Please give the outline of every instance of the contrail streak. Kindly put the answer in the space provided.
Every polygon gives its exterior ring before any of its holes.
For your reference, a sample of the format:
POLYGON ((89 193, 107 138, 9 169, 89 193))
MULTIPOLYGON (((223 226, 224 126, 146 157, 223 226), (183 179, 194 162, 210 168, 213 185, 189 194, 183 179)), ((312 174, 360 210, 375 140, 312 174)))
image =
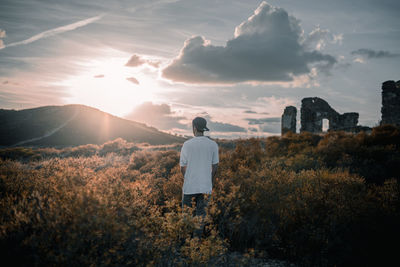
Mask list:
POLYGON ((69 31, 85 26, 94 22, 102 18, 102 16, 101 15, 93 17, 70 24, 45 31, 35 35, 25 40, 7 44, 3 47, 0 46, 0 50, 9 47, 27 44, 34 42, 38 40, 52 36, 58 34, 69 31))

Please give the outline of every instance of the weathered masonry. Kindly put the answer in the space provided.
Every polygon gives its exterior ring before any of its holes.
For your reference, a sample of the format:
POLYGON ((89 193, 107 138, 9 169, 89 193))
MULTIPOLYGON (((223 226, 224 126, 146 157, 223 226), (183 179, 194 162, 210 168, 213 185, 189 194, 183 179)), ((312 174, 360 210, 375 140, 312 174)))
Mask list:
MULTIPOLYGON (((357 126, 359 115, 358 113, 354 112, 345 113, 341 114, 336 111, 323 99, 315 97, 302 98, 301 113, 301 127, 300 132, 306 131, 314 133, 321 133, 322 129, 323 119, 327 119, 329 122, 329 126, 328 130, 340 130, 352 132, 356 132, 368 127, 357 126)), ((293 106, 289 106, 285 108, 281 121, 281 131, 282 135, 290 131, 296 134, 296 121, 297 109, 293 106)))
POLYGON ((284 134, 290 131, 293 133, 296 133, 296 121, 297 111, 296 107, 292 106, 287 106, 285 109, 281 119, 281 133, 284 134))
MULTIPOLYGON (((370 132, 372 128, 358 125, 359 114, 355 112, 350 112, 341 114, 336 111, 323 99, 316 97, 308 97, 302 99, 301 112, 301 127, 300 132, 322 133, 323 118, 329 120, 329 126, 328 130, 340 130, 348 132, 358 132, 363 131, 370 132)), ((380 124, 391 124, 400 126, 400 80, 396 82, 392 80, 382 83, 382 106, 381 110, 382 116, 380 124)), ((282 116, 281 124, 281 129, 282 135, 290 131, 294 133, 296 132, 296 121, 297 109, 293 106, 286 107, 282 116)))
POLYGON ((314 133, 322 132, 322 120, 326 118, 329 122, 329 126, 328 130, 340 130, 349 131, 353 132, 357 126, 359 114, 355 112, 340 114, 336 111, 324 100, 320 98, 316 97, 310 98, 303 98, 302 102, 301 111, 301 127, 300 132, 306 131, 314 133))
POLYGON ((392 124, 400 126, 400 80, 396 82, 391 80, 383 83, 382 86, 382 105, 381 112, 382 116, 381 120, 381 124, 392 124))

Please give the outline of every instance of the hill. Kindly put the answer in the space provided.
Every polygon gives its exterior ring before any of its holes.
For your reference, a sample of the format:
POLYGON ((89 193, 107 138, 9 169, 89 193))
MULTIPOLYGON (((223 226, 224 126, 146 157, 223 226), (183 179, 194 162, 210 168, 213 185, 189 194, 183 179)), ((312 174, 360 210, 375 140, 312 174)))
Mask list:
POLYGON ((145 142, 153 145, 179 143, 183 142, 186 139, 161 132, 152 127, 149 127, 144 124, 120 118, 91 107, 80 105, 67 105, 63 106, 45 106, 37 108, 27 109, 17 111, 11 110, 0 109, 0 146, 54 146, 58 147, 73 146, 87 144, 100 144, 118 138, 122 138, 131 142, 145 142))

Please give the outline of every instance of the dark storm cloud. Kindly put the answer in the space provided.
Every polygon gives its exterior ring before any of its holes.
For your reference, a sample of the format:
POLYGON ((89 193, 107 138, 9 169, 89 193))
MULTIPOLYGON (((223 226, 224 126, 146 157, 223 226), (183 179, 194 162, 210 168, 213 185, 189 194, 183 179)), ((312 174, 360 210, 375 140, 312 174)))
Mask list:
POLYGON ((400 57, 400 54, 390 53, 392 52, 380 50, 378 51, 375 50, 362 48, 351 52, 352 55, 365 56, 363 57, 372 58, 395 58, 400 57))
POLYGON ((168 66, 163 71, 163 76, 168 79, 179 82, 194 83, 230 83, 258 81, 262 82, 273 81, 292 81, 294 77, 311 73, 311 64, 325 71, 329 70, 336 62, 335 58, 328 54, 323 54, 316 50, 308 50, 308 44, 304 44, 303 32, 299 20, 289 15, 283 8, 274 7, 263 1, 249 19, 240 24, 235 30, 235 37, 228 41, 225 46, 212 46, 209 41, 199 35, 186 40, 179 56, 168 66))
POLYGON ((249 122, 247 123, 250 125, 259 125, 267 123, 280 123, 281 119, 280 117, 273 117, 271 118, 262 118, 258 119, 248 118, 244 119, 249 122))
POLYGON ((174 112, 172 112, 170 106, 166 104, 154 104, 151 102, 145 102, 134 109, 129 115, 125 116, 128 119, 135 121, 141 122, 155 127, 161 130, 169 130, 174 128, 185 129, 187 130, 189 128, 188 125, 184 124, 179 121, 187 119, 181 116, 176 116, 174 112))

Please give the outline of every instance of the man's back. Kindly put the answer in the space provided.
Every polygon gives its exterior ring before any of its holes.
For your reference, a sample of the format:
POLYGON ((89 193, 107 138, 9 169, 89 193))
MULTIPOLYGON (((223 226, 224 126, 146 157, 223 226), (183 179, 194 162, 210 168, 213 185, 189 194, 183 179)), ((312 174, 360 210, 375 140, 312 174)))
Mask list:
POLYGON ((184 181, 183 192, 185 194, 190 194, 205 193, 210 194, 212 190, 212 164, 216 164, 219 162, 218 151, 218 146, 216 142, 205 136, 197 136, 185 142, 181 150, 180 163, 181 166, 186 166, 184 181))

